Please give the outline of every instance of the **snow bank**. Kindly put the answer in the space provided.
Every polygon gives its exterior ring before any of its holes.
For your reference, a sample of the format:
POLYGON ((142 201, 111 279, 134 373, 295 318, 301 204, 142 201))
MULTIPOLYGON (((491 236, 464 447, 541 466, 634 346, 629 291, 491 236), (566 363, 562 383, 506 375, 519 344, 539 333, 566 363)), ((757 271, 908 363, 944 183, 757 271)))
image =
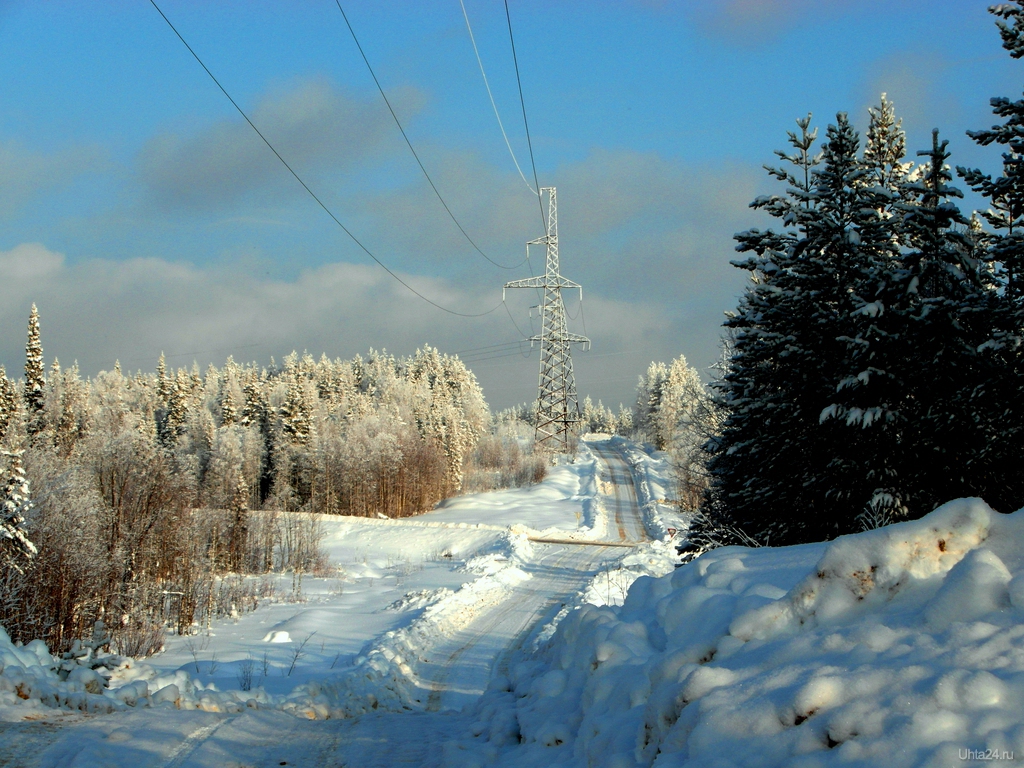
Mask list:
POLYGON ((519 566, 533 554, 526 532, 506 529, 494 551, 479 555, 466 563, 465 569, 478 575, 477 579, 458 590, 429 594, 427 607, 419 617, 406 627, 386 633, 369 645, 350 668, 335 676, 309 682, 295 689, 291 697, 301 708, 326 717, 345 717, 377 710, 405 711, 424 707, 433 688, 418 677, 416 669, 424 650, 435 645, 439 637, 447 637, 470 624, 480 610, 505 598, 512 587, 531 577, 519 566))
POLYGON ((701 766, 953 765, 970 749, 1024 755, 1024 512, 999 516, 979 500, 957 500, 920 519, 819 544, 773 549, 722 548, 711 552, 661 578, 637 578, 621 607, 587 605, 565 616, 540 658, 515 668, 506 698, 516 710, 515 732, 491 735, 499 742, 523 740, 516 765, 701 766))
POLYGON ((148 665, 108 654, 90 654, 72 662, 51 655, 43 642, 36 640, 23 647, 14 646, 5 630, 0 630, 0 720, 11 721, 46 717, 53 709, 93 714, 106 714, 133 708, 162 707, 181 709, 196 709, 212 712, 240 712, 247 708, 286 708, 295 706, 295 701, 286 697, 269 697, 262 691, 248 692, 236 691, 222 692, 195 680, 183 670, 161 675, 148 665))

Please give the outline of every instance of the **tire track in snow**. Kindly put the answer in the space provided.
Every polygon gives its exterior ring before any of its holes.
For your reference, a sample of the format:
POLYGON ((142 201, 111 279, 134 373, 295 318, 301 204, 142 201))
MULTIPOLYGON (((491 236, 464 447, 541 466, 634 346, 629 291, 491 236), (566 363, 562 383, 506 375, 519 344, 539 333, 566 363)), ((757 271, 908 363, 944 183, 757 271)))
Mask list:
POLYGON ((479 659, 474 666, 473 685, 474 693, 481 693, 486 686, 500 657, 507 652, 521 635, 528 634, 544 611, 562 595, 555 574, 571 556, 569 550, 563 548, 554 552, 554 562, 549 566, 544 564, 550 553, 526 570, 534 571, 540 568, 550 569, 552 573, 532 573, 533 578, 513 588, 510 596, 490 608, 487 613, 456 634, 470 637, 458 637, 459 646, 452 651, 430 683, 432 689, 427 702, 427 711, 440 711, 444 696, 452 692, 451 679, 463 657, 469 652, 477 650, 479 646, 498 637, 507 639, 506 643, 496 648, 480 648, 489 657, 486 672, 481 674, 479 659))
POLYGON ((175 748, 168 757, 168 761, 164 763, 163 768, 179 768, 219 729, 227 723, 235 719, 235 717, 227 717, 209 725, 200 727, 194 731, 175 748))
POLYGON ((609 480, 613 487, 615 510, 615 519, 620 541, 630 540, 638 542, 650 540, 642 520, 633 474, 628 464, 622 456, 607 443, 590 443, 591 450, 603 461, 607 468, 609 480))

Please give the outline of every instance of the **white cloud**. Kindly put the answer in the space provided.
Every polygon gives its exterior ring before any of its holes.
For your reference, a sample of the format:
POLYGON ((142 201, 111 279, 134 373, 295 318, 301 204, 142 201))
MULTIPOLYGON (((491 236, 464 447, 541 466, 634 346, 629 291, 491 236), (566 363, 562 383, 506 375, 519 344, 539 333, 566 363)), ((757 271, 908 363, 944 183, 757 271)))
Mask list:
MULTIPOLYGON (((259 278, 238 267, 199 268, 192 264, 147 257, 117 261, 95 259, 72 264, 40 244, 24 244, 0 254, 0 270, 7 277, 0 286, 0 359, 10 375, 20 375, 29 305, 35 301, 40 310, 43 342, 47 360, 58 356, 65 365, 77 359, 85 375, 111 368, 117 358, 127 370, 152 370, 162 350, 174 365, 221 363, 229 353, 239 360, 256 359, 264 364, 295 349, 346 357, 365 352, 371 346, 405 354, 428 342, 450 353, 512 340, 517 336, 503 310, 475 320, 452 317, 425 304, 375 266, 335 263, 304 271, 293 281, 259 278)), ((588 300, 588 329, 599 341, 599 350, 648 348, 663 328, 658 308, 590 296, 588 300)), ((536 356, 529 360, 509 358, 472 364, 492 401, 499 407, 535 397, 536 356)), ((466 311, 485 311, 501 299, 499 290, 482 296, 441 280, 401 275, 418 290, 439 302, 466 311)), ((628 361, 625 391, 631 390, 635 363, 628 361)))

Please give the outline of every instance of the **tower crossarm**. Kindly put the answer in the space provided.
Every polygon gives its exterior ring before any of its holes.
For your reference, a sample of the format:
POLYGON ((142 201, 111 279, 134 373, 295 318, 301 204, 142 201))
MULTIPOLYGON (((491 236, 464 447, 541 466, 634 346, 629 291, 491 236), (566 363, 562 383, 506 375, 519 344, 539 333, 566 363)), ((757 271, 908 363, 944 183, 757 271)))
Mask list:
MULTIPOLYGON (((576 343, 590 345, 591 341, 588 337, 575 334, 565 334, 563 338, 566 343, 576 343)), ((543 336, 539 335, 535 335, 526 339, 532 343, 537 342, 542 342, 545 340, 543 336)))
POLYGON ((503 301, 505 297, 504 290, 511 288, 534 288, 558 290, 563 289, 578 289, 580 292, 580 297, 582 300, 582 289, 581 285, 573 281, 567 279, 559 275, 551 276, 538 276, 507 282, 503 287, 503 301))

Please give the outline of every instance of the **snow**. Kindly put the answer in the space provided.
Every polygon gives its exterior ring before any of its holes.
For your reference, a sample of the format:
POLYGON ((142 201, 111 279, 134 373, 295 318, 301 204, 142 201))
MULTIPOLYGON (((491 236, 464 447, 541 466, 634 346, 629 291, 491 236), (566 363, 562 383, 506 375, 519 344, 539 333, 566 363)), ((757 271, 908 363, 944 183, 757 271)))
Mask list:
POLYGON ((671 476, 666 457, 632 443, 595 439, 575 464, 557 465, 538 487, 456 498, 416 520, 324 518, 325 544, 336 574, 277 577, 280 598, 191 638, 169 638, 167 651, 145 661, 84 656, 81 664, 58 663, 38 641, 19 648, 0 632, 0 763, 38 767, 279 765, 598 766, 959 766, 967 755, 1024 755, 1024 511, 1000 516, 976 498, 953 501, 923 518, 822 543, 780 548, 722 547, 677 568, 673 543, 656 536, 629 549, 542 542, 537 539, 617 539, 630 479, 648 532, 686 525, 671 509, 671 476), (34 747, 12 763, 14 739, 34 747), (245 668, 253 675, 251 691, 240 685, 245 668))
POLYGON ((549 469, 543 482, 531 487, 484 493, 470 494, 445 500, 435 510, 416 519, 431 523, 443 523, 461 525, 520 526, 534 536, 564 536, 599 539, 605 535, 604 519, 599 497, 597 460, 588 443, 583 441, 573 463, 561 463, 549 469))
POLYGON ((629 465, 632 472, 644 525, 649 533, 656 538, 664 537, 671 531, 683 532, 689 527, 690 519, 682 514, 674 500, 676 496, 674 472, 668 452, 654 450, 651 446, 638 444, 620 437, 613 437, 609 442, 610 446, 620 453, 629 465))
POLYGON ((537 661, 521 666, 512 682, 526 745, 553 745, 550 722, 558 720, 567 728, 556 744, 515 765, 827 766, 826 765, 957 765, 961 749, 1024 754, 1024 512, 999 516, 979 500, 955 500, 920 520, 815 544, 776 549, 728 547, 706 554, 663 578, 639 577, 620 608, 586 606, 566 617, 537 661))

